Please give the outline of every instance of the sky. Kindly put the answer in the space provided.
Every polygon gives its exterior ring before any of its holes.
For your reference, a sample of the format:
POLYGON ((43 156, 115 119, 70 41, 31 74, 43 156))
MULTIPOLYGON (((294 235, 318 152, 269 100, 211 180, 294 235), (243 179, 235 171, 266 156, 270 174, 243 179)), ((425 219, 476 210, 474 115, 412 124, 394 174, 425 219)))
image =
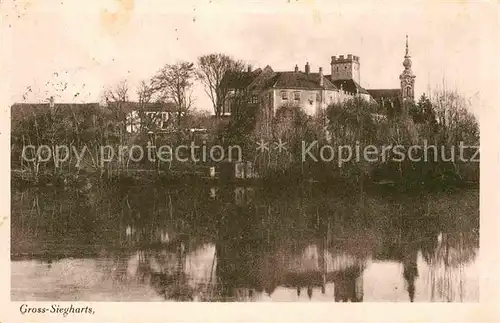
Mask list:
MULTIPOLYGON (((498 12, 493 2, 458 2, 440 3, 428 1, 409 2, 383 1, 257 1, 231 1, 201 0, 197 1, 141 0, 41 0, 3 2, 0 8, 2 19, 2 37, 10 47, 2 51, 3 67, 10 76, 8 86, 11 102, 42 102, 52 95, 57 102, 95 102, 101 100, 103 90, 125 79, 130 86, 133 100, 138 82, 149 78, 164 65, 182 60, 195 62, 199 55, 220 52, 262 68, 269 64, 275 71, 292 70, 296 64, 303 70, 306 62, 310 63, 312 72, 321 67, 329 75, 331 55, 351 54, 360 56, 361 85, 366 88, 398 88, 405 47, 405 35, 409 36, 409 46, 416 78, 416 95, 441 87, 457 90, 472 102, 474 112, 482 108, 489 94, 497 92, 492 80, 498 49, 498 12)), ((200 84, 196 84, 194 91, 196 109, 211 111, 211 104, 200 84)))

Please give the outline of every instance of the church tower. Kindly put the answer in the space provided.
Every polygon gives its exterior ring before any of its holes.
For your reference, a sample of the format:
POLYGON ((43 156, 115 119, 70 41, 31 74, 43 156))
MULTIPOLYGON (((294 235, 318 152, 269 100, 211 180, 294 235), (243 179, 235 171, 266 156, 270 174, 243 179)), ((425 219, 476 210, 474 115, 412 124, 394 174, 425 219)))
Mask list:
POLYGON ((408 43, 408 37, 406 34, 406 50, 403 63, 404 69, 400 76, 401 91, 403 102, 408 101, 414 101, 414 90, 415 76, 411 68, 412 64, 411 58, 409 54, 408 43))

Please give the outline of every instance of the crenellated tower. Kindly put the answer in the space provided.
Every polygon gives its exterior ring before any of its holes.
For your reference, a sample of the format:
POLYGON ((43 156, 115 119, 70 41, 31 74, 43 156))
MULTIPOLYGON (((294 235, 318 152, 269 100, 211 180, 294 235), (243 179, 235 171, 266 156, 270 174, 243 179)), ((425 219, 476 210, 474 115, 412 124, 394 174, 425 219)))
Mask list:
POLYGON ((360 64, 359 57, 351 54, 346 57, 344 55, 336 56, 331 57, 331 81, 342 80, 348 80, 353 79, 356 83, 360 84, 360 64))
POLYGON ((409 54, 408 40, 408 36, 406 34, 406 49, 403 63, 404 69, 400 76, 401 92, 403 101, 410 101, 408 100, 414 101, 414 90, 415 76, 411 68, 412 64, 411 58, 409 54))

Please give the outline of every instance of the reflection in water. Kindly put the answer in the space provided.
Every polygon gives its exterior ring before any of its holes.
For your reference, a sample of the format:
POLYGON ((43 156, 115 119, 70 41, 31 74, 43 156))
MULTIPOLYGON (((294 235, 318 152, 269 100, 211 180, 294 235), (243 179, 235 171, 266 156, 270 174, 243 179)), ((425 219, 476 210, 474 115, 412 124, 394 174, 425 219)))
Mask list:
POLYGON ((479 236, 478 191, 470 191, 416 196, 390 195, 343 195, 336 192, 314 188, 292 189, 277 193, 256 188, 242 188, 206 187, 165 189, 137 187, 124 190, 100 189, 89 192, 46 190, 14 192, 12 199, 12 298, 16 300, 165 300, 188 301, 301 301, 318 300, 342 302, 385 301, 478 301, 478 277, 476 269, 479 236))

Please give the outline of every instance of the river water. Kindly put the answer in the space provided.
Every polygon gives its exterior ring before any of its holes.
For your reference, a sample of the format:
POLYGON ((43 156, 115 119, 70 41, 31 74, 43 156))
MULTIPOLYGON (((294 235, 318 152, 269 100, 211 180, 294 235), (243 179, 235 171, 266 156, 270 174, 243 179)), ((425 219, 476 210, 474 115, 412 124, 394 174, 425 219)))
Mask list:
POLYGON ((147 187, 118 187, 74 189, 32 189, 12 192, 11 269, 11 299, 16 301, 241 301, 432 302, 478 302, 479 295, 479 191, 475 190, 418 194, 349 192, 311 186, 273 190, 255 187, 205 186, 197 187, 180 186, 169 188, 147 187))

